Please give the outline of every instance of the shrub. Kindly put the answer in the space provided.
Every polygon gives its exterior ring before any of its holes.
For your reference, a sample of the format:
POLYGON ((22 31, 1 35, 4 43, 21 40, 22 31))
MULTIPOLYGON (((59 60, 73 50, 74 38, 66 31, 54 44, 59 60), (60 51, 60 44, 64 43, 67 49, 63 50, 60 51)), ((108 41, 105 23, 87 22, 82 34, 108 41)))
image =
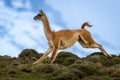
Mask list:
POLYGON ((107 67, 117 64, 119 64, 120 60, 120 58, 118 56, 114 55, 112 55, 112 58, 104 56, 100 51, 99 53, 97 52, 95 53, 94 53, 90 55, 85 58, 84 59, 88 61, 95 62, 93 63, 98 63, 98 62, 102 63, 103 66, 107 67))
POLYGON ((77 59, 78 58, 71 57, 66 59, 65 59, 63 63, 63 65, 67 66, 73 64, 77 59))
POLYGON ((93 76, 88 76, 83 79, 84 80, 115 80, 115 79, 109 76, 104 76, 104 75, 102 76, 98 75, 100 76, 91 75, 93 76))
POLYGON ((73 74, 75 73, 66 72, 64 72, 58 75, 58 76, 53 78, 53 80, 80 80, 73 74))
POLYGON ((18 68, 20 71, 28 73, 32 71, 31 65, 32 67, 32 65, 27 64, 23 64, 22 66, 22 64, 18 66, 18 68))
POLYGON ((82 59, 78 59, 73 63, 77 64, 81 64, 83 61, 82 59))
POLYGON ((94 63, 95 63, 99 62, 101 58, 100 59, 100 55, 94 55, 90 56, 86 58, 85 59, 85 60, 90 61, 94 63))
POLYGON ((78 56, 73 54, 69 52, 62 52, 58 53, 58 54, 56 58, 55 63, 62 64, 63 64, 63 63, 66 59, 71 57, 74 58, 78 59, 79 57, 78 56))
POLYGON ((23 63, 31 63, 39 58, 39 56, 38 52, 32 49, 26 49, 24 50, 20 53, 18 57, 21 61, 23 63))
POLYGON ((7 62, 13 61, 11 60, 13 59, 9 56, 5 55, 6 56, 0 56, 0 61, 7 62))
POLYGON ((90 57, 96 55, 100 56, 104 56, 102 52, 95 52, 91 54, 86 57, 90 57))
POLYGON ((115 65, 110 67, 105 67, 100 70, 101 75, 109 75, 113 77, 119 77, 120 75, 120 64, 115 65))
POLYGON ((66 67, 62 65, 55 65, 55 71, 53 73, 54 76, 58 76, 60 74, 64 72, 65 72, 70 70, 66 67))
POLYGON ((45 73, 53 73, 55 69, 55 66, 51 64, 40 64, 33 66, 33 70, 45 73))
POLYGON ((27 49, 23 50, 19 55, 19 58, 22 58, 27 60, 28 59, 32 59, 33 57, 38 58, 39 58, 38 52, 33 49, 27 49))
POLYGON ((111 58, 101 57, 100 61, 103 65, 103 66, 107 67, 112 66, 116 64, 119 64, 120 60, 120 58, 118 57, 114 57, 114 56, 111 58))
POLYGON ((92 75, 98 73, 98 72, 95 66, 93 66, 93 64, 88 63, 85 63, 81 64, 73 64, 69 66, 71 69, 76 69, 82 72, 87 76, 92 75))
POLYGON ((79 70, 75 69, 71 69, 71 73, 75 73, 73 74, 79 79, 83 79, 85 77, 85 73, 79 70))

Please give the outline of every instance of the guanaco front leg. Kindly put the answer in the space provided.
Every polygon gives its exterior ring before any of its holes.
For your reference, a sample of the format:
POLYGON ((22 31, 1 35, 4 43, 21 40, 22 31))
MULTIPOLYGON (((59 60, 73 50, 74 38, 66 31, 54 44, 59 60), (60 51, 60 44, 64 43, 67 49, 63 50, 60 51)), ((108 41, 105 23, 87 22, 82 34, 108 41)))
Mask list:
POLYGON ((49 48, 44 54, 41 58, 34 62, 33 64, 36 64, 42 62, 47 56, 48 55, 49 55, 51 51, 52 53, 52 48, 49 48))
POLYGON ((54 45, 53 53, 52 54, 50 63, 52 64, 56 58, 56 54, 59 46, 60 44, 59 45, 60 41, 58 40, 57 39, 54 45))
POLYGON ((51 58, 50 64, 51 63, 52 64, 56 58, 56 53, 58 49, 59 48, 54 48, 51 58))

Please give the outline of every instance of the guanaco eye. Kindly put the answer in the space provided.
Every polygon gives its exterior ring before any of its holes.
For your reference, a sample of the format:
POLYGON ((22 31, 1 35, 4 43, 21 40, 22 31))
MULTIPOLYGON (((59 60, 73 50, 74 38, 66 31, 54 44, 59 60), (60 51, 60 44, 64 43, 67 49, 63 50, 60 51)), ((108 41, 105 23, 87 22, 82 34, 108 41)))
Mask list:
POLYGON ((42 16, 42 14, 38 14, 38 16, 42 16))

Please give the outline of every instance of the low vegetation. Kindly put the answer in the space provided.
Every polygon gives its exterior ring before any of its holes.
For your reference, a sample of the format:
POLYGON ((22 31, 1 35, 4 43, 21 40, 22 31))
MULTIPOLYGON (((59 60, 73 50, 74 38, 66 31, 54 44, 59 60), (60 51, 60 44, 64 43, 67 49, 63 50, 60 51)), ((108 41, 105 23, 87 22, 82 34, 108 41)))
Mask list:
MULTIPOLYGON (((49 57, 41 63, 36 65, 32 65, 33 62, 37 60, 37 59, 43 55, 42 53, 38 53, 38 52, 32 49, 25 49, 20 53, 18 57, 11 57, 6 55, 4 56, 0 56, 0 80, 120 80, 120 56, 112 55, 114 57, 110 58, 106 57, 99 52, 93 53, 84 58, 80 58, 76 55, 72 53, 68 52, 62 52, 58 53, 58 55, 54 63, 55 64, 49 64, 50 60, 50 58, 49 57)), ((82 54, 81 52, 80 54, 82 54)))

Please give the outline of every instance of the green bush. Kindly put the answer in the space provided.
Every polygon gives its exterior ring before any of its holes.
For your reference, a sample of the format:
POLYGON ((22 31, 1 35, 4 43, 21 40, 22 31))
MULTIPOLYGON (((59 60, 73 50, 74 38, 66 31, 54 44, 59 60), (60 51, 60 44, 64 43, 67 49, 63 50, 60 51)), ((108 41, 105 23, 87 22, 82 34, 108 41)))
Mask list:
POLYGON ((71 73, 75 73, 73 74, 79 79, 77 80, 82 79, 85 77, 85 73, 79 70, 75 69, 71 69, 71 73))
POLYGON ((115 56, 111 57, 113 58, 101 57, 100 62, 104 65, 102 66, 108 67, 112 66, 116 64, 119 64, 120 60, 120 58, 118 57, 113 57, 115 56))
POLYGON ((87 76, 92 75, 98 73, 97 69, 96 68, 96 67, 91 64, 90 65, 82 64, 73 64, 69 66, 71 69, 76 69, 84 73, 86 77, 87 76))
POLYGON ((53 78, 53 80, 80 80, 73 74, 75 73, 66 72, 64 72, 58 75, 58 76, 53 78))
POLYGON ((100 59, 100 55, 94 55, 90 56, 84 59, 87 61, 90 61, 94 63, 95 63, 99 62, 101 58, 100 59))
POLYGON ((31 63, 39 58, 39 56, 38 52, 33 49, 26 49, 24 50, 20 53, 18 57, 20 61, 20 62, 25 64, 26 63, 31 63))
POLYGON ((103 66, 107 67, 117 64, 119 64, 120 60, 120 58, 117 56, 116 55, 112 55, 111 59, 110 57, 108 57, 104 56, 101 52, 97 52, 95 53, 94 53, 84 58, 85 60, 90 61, 94 63, 100 63, 98 62, 102 63, 103 66))
POLYGON ((39 64, 34 66, 33 65, 33 70, 40 72, 47 73, 53 73, 55 70, 55 66, 51 64, 39 64))
POLYGON ((78 58, 71 57, 66 59, 65 59, 63 63, 63 65, 67 66, 73 64, 77 59, 78 58))
POLYGON ((94 76, 88 76, 83 79, 84 80, 115 80, 115 79, 109 76, 103 76, 105 75, 101 76, 100 75, 98 76, 92 75, 94 76))
POLYGON ((22 71, 23 72, 30 73, 32 70, 32 65, 26 64, 22 64, 18 66, 18 70, 22 71))
POLYGON ((104 74, 105 75, 109 75, 113 77, 119 77, 120 75, 120 64, 116 64, 116 65, 109 67, 105 67, 100 70, 100 74, 103 75, 104 74))
POLYGON ((78 59, 79 57, 76 55, 69 52, 62 52, 58 53, 58 54, 56 58, 55 63, 62 64, 63 64, 63 63, 66 59, 71 57, 74 58, 78 59))
POLYGON ((23 50, 19 55, 18 58, 27 59, 25 60, 29 59, 32 59, 33 57, 38 58, 39 58, 39 56, 38 52, 33 49, 27 49, 23 50))

